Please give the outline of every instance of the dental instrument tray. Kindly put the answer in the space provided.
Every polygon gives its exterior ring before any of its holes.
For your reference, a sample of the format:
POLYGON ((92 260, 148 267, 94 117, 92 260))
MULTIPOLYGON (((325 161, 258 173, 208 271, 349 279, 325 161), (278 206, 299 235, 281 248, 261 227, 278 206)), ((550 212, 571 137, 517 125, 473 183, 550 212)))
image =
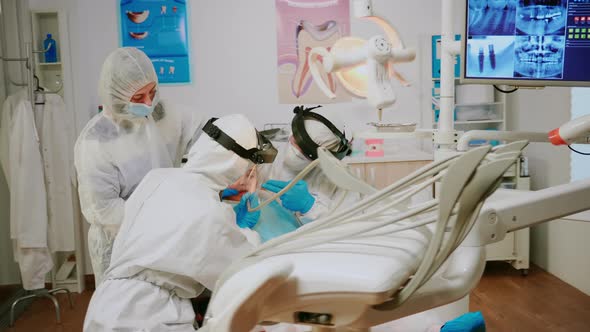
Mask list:
POLYGON ((381 123, 371 122, 366 124, 376 128, 377 132, 414 132, 416 129, 416 123, 406 123, 402 124, 398 123, 381 123))

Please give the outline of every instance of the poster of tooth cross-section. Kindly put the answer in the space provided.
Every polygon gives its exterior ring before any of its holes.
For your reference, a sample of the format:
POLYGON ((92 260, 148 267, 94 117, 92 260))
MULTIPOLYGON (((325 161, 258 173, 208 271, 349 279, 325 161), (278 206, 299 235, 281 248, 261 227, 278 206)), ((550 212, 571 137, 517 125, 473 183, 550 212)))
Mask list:
POLYGON ((121 44, 125 46, 135 47, 145 52, 150 58, 153 64, 160 83, 190 83, 190 63, 188 37, 187 5, 186 0, 120 0, 121 44))
POLYGON ((324 47, 329 49, 339 38, 350 35, 350 19, 349 0, 275 0, 277 20, 278 84, 279 102, 285 104, 308 103, 329 103, 351 101, 351 97, 339 83, 336 76, 332 74, 324 74, 323 78, 329 87, 336 95, 336 100, 329 99, 318 87, 313 81, 307 56, 314 47, 324 47))

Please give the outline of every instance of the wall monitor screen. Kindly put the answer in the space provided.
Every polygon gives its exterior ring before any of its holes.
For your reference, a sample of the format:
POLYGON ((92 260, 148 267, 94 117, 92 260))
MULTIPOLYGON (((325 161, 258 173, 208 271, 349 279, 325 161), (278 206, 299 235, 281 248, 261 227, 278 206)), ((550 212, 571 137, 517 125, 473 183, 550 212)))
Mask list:
POLYGON ((590 0, 467 0, 466 30, 463 38, 462 55, 464 59, 462 69, 462 80, 466 83, 506 84, 520 86, 586 86, 590 85, 590 0))

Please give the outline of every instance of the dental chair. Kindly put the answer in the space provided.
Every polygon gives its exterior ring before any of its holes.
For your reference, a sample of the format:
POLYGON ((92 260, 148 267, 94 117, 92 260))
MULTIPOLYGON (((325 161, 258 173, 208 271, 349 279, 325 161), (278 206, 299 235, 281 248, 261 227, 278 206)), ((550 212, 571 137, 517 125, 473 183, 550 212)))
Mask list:
POLYGON ((228 332, 247 332, 257 325, 288 323, 311 326, 313 331, 368 331, 372 327, 453 302, 466 296, 475 286, 482 275, 485 264, 485 248, 481 246, 462 246, 476 220, 484 201, 499 185, 502 176, 521 154, 527 142, 517 142, 497 148, 481 147, 457 156, 433 163, 381 190, 377 190, 351 175, 342 164, 327 151, 319 150, 319 164, 328 178, 343 189, 364 193, 364 198, 351 206, 338 208, 329 215, 292 232, 267 242, 226 270, 219 280, 208 308, 203 331, 228 332), (412 204, 412 197, 432 187, 437 182, 438 197, 418 204, 412 204))

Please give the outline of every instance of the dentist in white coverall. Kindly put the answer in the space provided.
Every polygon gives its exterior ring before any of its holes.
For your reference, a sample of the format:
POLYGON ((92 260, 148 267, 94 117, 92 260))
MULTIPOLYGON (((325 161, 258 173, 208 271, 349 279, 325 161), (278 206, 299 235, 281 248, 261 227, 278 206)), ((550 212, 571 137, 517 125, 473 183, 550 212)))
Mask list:
MULTIPOLYGON (((201 135, 190 151, 187 165, 182 168, 159 169, 149 172, 125 204, 125 217, 114 244, 110 266, 105 275, 105 279, 96 290, 91 300, 84 323, 84 331, 194 331, 193 324, 195 316, 190 300, 200 294, 205 288, 213 289, 217 278, 231 263, 249 253, 259 242, 257 235, 248 228, 238 228, 233 207, 221 201, 220 191, 232 184, 253 166, 252 162, 225 148, 207 135, 201 135)), ((257 133, 252 124, 242 115, 229 115, 217 120, 213 123, 245 149, 251 149, 257 147, 257 133)))
POLYGON ((153 66, 146 54, 136 48, 126 47, 116 49, 107 56, 103 65, 99 85, 99 94, 104 110, 89 121, 78 137, 74 153, 78 182, 78 187, 82 212, 90 225, 88 236, 88 247, 96 283, 100 284, 109 265, 113 243, 123 219, 125 202, 145 175, 154 168, 179 167, 183 157, 201 133, 203 122, 199 113, 189 108, 167 102, 160 101, 158 79, 153 66))

